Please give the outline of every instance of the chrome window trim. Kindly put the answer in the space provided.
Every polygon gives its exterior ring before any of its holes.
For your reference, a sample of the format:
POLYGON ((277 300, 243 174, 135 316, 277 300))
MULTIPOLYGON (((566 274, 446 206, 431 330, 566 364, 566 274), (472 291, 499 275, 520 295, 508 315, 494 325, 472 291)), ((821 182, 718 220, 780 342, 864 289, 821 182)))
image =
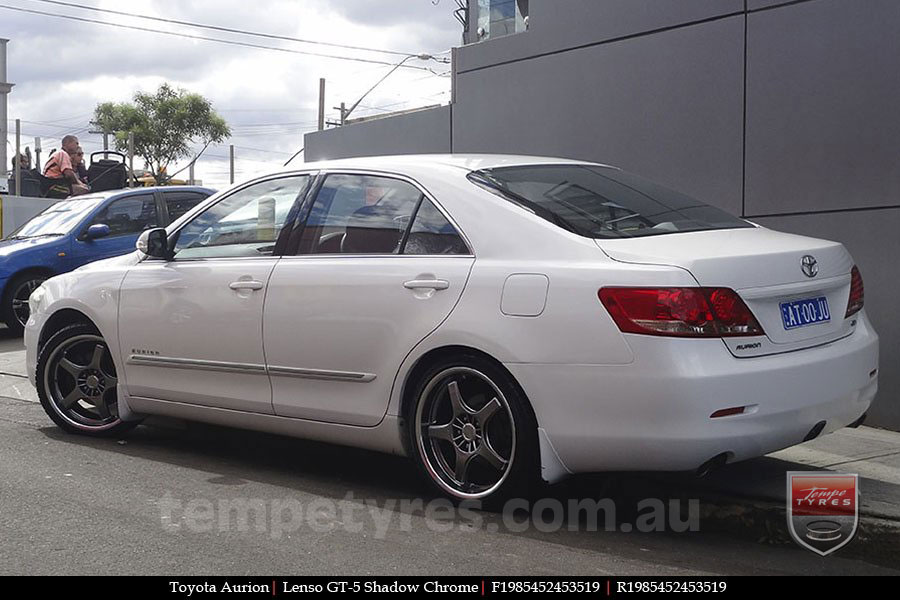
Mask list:
MULTIPOLYGON (((475 257, 475 253, 468 237, 464 231, 443 206, 426 188, 415 179, 408 175, 391 171, 352 168, 350 169, 337 167, 333 168, 324 167, 318 170, 318 175, 324 175, 326 179, 330 175, 344 175, 373 176, 400 180, 412 185, 435 206, 454 228, 468 249, 469 253, 462 255, 407 255, 391 253, 372 253, 358 256, 467 256, 475 257)), ((295 254, 283 256, 286 258, 316 256, 315 254, 295 254)), ((351 255, 335 253, 325 256, 351 256, 351 255)))

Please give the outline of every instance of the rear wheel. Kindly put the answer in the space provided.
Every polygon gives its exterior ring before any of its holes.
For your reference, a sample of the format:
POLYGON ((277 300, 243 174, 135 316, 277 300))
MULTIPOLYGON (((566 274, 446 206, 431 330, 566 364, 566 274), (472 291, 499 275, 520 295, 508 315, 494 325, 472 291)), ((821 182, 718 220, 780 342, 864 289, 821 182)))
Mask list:
POLYGON ((26 273, 12 279, 8 285, 3 298, 3 316, 8 328, 17 335, 21 335, 30 315, 28 300, 32 292, 46 280, 46 276, 35 273, 26 273))
POLYGON ((92 326, 85 324, 76 324, 65 327, 51 337, 40 352, 36 372, 36 387, 44 410, 59 427, 69 432, 97 436, 108 436, 117 435, 134 427, 138 423, 121 421, 118 414, 116 369, 106 342, 92 326))
POLYGON ((494 509, 508 498, 528 495, 538 483, 537 427, 526 399, 508 373, 488 360, 476 355, 461 355, 434 365, 423 374, 415 388, 407 419, 409 424, 410 446, 422 471, 430 483, 443 493, 457 500, 477 500, 494 509))

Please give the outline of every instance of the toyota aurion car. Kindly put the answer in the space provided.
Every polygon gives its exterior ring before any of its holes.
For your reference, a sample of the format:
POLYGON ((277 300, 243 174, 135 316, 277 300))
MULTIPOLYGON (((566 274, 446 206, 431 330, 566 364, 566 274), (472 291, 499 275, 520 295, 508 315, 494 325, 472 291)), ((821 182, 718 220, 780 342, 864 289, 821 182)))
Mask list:
POLYGON ((161 415, 331 442, 409 456, 436 490, 458 500, 496 501, 576 473, 627 470, 701 470, 755 457, 861 422, 877 391, 878 338, 865 313, 861 273, 842 244, 773 231, 611 166, 562 159, 490 155, 441 155, 350 159, 316 163, 250 181, 213 196, 170 225, 142 233, 135 252, 49 279, 32 293, 25 336, 28 370, 48 416, 65 431, 96 436, 120 435, 149 415, 161 415))
POLYGON ((136 240, 143 230, 169 224, 214 192, 210 189, 193 186, 175 186, 108 191, 57 202, 30 219, 0 242, 0 313, 9 330, 20 335, 29 315, 28 297, 40 283, 51 276, 69 271, 93 261, 133 252, 136 240))

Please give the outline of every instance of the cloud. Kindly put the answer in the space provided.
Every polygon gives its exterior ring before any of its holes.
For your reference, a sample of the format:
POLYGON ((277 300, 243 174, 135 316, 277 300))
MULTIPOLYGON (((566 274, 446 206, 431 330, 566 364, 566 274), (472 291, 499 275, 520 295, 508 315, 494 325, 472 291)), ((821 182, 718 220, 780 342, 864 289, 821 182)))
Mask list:
MULTIPOLYGON (((24 140, 41 136, 46 149, 57 146, 61 135, 77 131, 87 152, 101 148, 100 136, 88 134, 90 116, 98 102, 129 100, 136 91, 151 91, 164 81, 207 97, 235 131, 230 142, 236 146, 238 178, 279 167, 302 143, 302 133, 316 127, 319 76, 327 78, 327 118, 336 119, 334 107, 344 100, 349 106, 389 70, 390 66, 314 57, 241 47, 0 10, 0 37, 9 38, 9 79, 17 84, 10 96, 10 118, 22 118, 24 140)), ((414 52, 441 52, 460 42, 460 29, 452 14, 455 2, 443 0, 436 6, 429 0, 380 1, 372 0, 256 0, 195 0, 189 3, 148 0, 101 0, 96 7, 351 45, 414 52)), ((400 69, 370 94, 353 114, 359 116, 449 101, 449 79, 422 70, 400 69)), ((394 63, 400 56, 257 38, 65 8, 27 0, 4 0, 5 4, 175 32, 394 63)), ((210 148, 196 169, 208 184, 228 184, 227 148, 210 148)), ((448 64, 411 62, 446 72, 448 64)), ((87 4, 94 0, 72 0, 87 4)))

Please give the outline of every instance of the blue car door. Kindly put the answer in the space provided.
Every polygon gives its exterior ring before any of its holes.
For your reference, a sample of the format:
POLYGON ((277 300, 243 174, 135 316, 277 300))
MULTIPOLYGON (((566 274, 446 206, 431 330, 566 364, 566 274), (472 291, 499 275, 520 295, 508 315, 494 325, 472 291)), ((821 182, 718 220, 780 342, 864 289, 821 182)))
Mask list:
POLYGON ((153 192, 133 194, 113 199, 100 208, 81 228, 73 243, 72 250, 72 268, 98 260, 128 253, 134 250, 136 241, 141 232, 147 229, 162 226, 156 198, 153 192), (89 240, 85 235, 89 227, 96 224, 106 224, 110 230, 109 236, 89 240))

